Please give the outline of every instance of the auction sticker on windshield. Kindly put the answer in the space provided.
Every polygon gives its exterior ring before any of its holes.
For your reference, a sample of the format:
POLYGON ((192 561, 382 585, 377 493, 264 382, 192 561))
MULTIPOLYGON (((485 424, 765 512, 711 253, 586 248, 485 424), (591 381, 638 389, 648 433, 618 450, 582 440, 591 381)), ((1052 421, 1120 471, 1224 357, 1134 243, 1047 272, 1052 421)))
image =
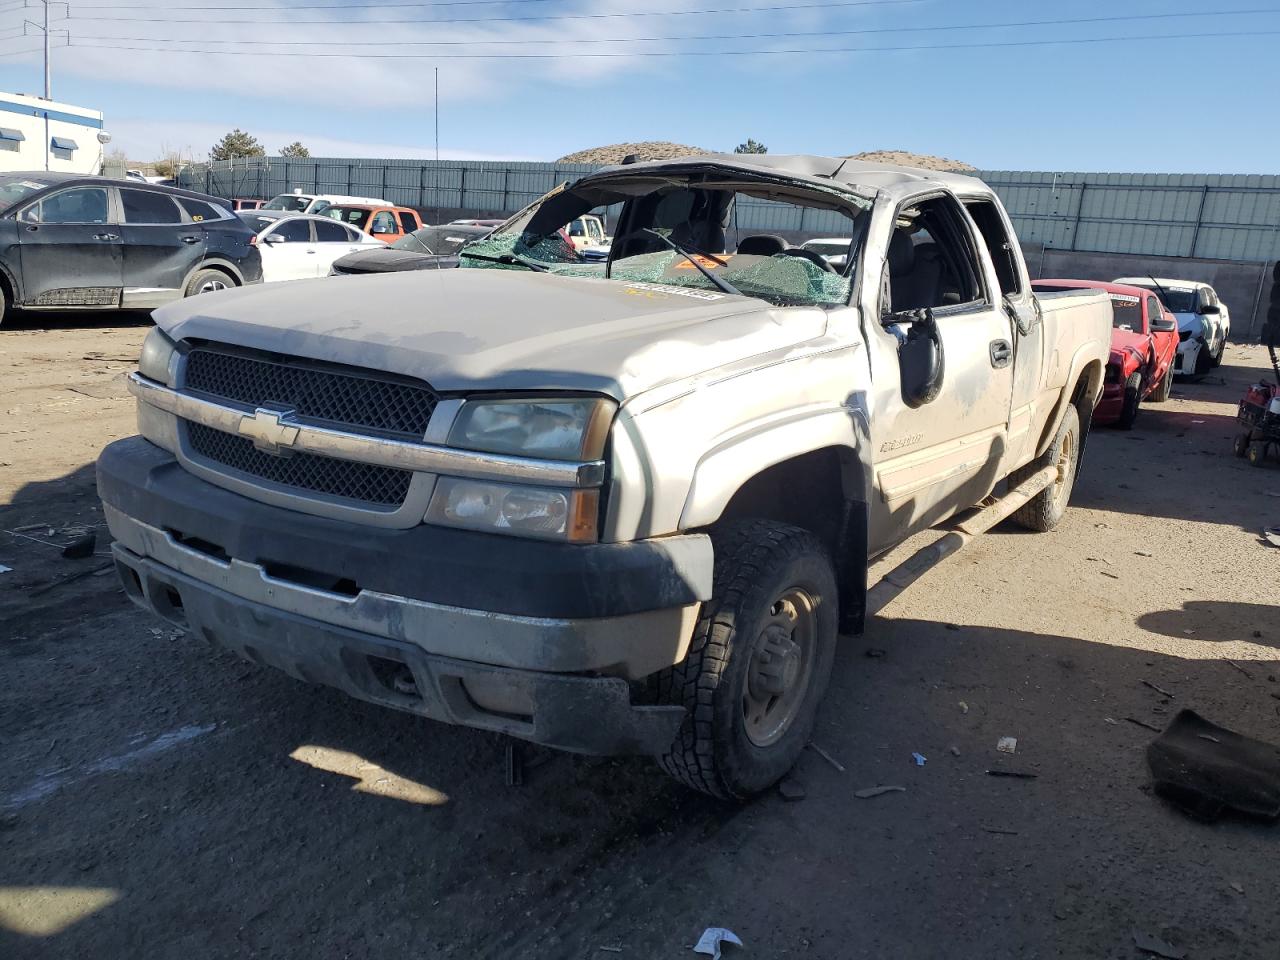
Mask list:
POLYGON ((682 296, 705 301, 715 301, 724 298, 724 294, 685 288, 681 287, 639 282, 631 282, 626 284, 625 292, 634 296, 641 291, 647 291, 682 296))

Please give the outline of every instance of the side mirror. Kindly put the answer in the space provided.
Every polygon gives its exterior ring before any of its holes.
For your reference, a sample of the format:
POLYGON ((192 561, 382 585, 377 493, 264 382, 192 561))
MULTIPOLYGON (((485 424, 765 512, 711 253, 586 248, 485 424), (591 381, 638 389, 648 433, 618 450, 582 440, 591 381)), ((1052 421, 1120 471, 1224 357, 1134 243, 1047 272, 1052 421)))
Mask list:
POLYGON ((1220 310, 1218 306, 1214 301, 1213 294, 1207 289, 1202 287, 1197 289, 1197 307, 1196 312, 1201 315, 1219 314, 1220 310))
POLYGON ((264 239, 265 243, 273 245, 286 242, 286 238, 279 234, 272 233, 267 235, 264 239))
POLYGON ((1178 328, 1178 323, 1174 320, 1168 320, 1162 319, 1152 321, 1151 326, 1152 332, 1164 333, 1177 332, 1178 328))
POLYGON ((881 321, 887 325, 903 325, 907 327, 906 335, 899 335, 898 355, 902 398, 907 406, 914 409, 931 402, 938 396, 943 381, 945 364, 943 345, 932 310, 926 309, 890 314, 881 321))

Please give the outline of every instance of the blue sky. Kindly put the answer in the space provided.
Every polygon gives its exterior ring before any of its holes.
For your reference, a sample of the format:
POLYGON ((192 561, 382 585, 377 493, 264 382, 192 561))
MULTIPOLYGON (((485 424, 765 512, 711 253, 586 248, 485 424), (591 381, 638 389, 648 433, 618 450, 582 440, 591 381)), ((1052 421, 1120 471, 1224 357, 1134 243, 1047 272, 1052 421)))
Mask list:
MULTIPOLYGON (((1275 120, 1280 75, 1280 2, 1271 0, 1096 0, 1044 3, 1010 0, 928 0, 829 6, 837 0, 469 0, 335 4, 333 0, 119 0, 72 0, 68 22, 73 46, 54 49, 54 99, 104 110, 107 128, 132 159, 146 160, 167 147, 200 157, 221 134, 236 125, 260 137, 271 151, 296 138, 328 156, 430 156, 432 149, 432 70, 440 67, 441 156, 551 160, 580 148, 627 140, 668 140, 726 150, 751 135, 776 152, 846 154, 871 149, 902 149, 957 158, 985 169, 1258 173, 1280 173, 1280 127, 1275 120), (1124 43, 752 54, 746 56, 642 57, 639 52, 803 50, 1001 43, 1125 36, 1124 43), (1015 21, 1205 13, 1213 15, 1017 27, 1015 21), (562 53, 554 60, 429 58, 443 51, 452 54, 562 53), (724 35, 754 35, 749 39, 597 42, 625 38, 724 35), (793 9, 689 15, 682 11, 770 6, 793 9), (287 51, 334 54, 323 58, 282 56, 287 51), (313 46, 275 46, 278 40, 306 41, 313 46), (403 45, 427 40, 452 44, 434 47, 403 45), (1139 37, 1194 34, 1155 42, 1139 37), (601 15, 656 11, 651 17, 601 15), (212 49, 264 55, 220 55, 212 49), (579 19, 511 20, 535 16, 579 19), (370 53, 412 55, 380 59, 370 53)), ((15 35, 37 10, 0 1, 0 91, 39 92, 42 78, 37 38, 15 35)))

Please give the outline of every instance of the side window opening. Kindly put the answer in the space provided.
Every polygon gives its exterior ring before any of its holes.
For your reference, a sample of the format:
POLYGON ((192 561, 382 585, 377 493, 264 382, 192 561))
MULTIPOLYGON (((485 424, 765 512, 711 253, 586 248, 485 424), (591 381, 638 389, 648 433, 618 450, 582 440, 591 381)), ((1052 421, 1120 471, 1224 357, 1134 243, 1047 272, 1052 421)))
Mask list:
POLYGON ((955 201, 948 197, 935 197, 901 209, 889 244, 882 292, 882 312, 886 314, 921 309, 955 306, 984 301, 979 262, 972 240, 955 201))
POLYGON ((170 196, 149 191, 120 188, 125 224, 165 225, 182 223, 181 212, 170 196))
POLYGON ((407 234, 418 228, 417 225, 411 213, 406 211, 402 211, 398 214, 402 231, 407 234))
POLYGON ((995 269, 1002 294, 1009 297, 1019 295, 1022 290, 1015 251, 1012 246, 1013 242, 995 205, 990 200, 976 200, 966 203, 966 208, 978 228, 995 269))

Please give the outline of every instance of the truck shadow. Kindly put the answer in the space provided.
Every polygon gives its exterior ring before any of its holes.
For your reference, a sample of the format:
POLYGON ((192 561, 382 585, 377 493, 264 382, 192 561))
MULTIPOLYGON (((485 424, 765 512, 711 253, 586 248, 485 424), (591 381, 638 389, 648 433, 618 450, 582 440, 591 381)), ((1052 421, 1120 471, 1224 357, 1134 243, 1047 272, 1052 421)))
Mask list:
POLYGON ((673 956, 710 923, 728 923, 763 956, 778 956, 803 937, 822 956, 922 955, 954 932, 955 915, 983 927, 984 956, 1012 956, 1062 943, 1097 942, 1099 915, 1142 923, 1177 926, 1197 957, 1240 957, 1239 945, 1176 898, 1152 903, 1149 879, 1175 861, 1193 889, 1208 889, 1230 875, 1252 890, 1269 882, 1270 836, 1263 828, 1224 823, 1220 843, 1146 793, 1145 746, 1154 735, 1123 717, 1161 726, 1183 705, 1254 737, 1274 736, 1276 717, 1265 681, 1254 683, 1201 648, 1192 660, 1158 654, 1140 630, 1124 645, 1016 630, 876 617, 864 638, 846 638, 812 737, 844 770, 807 750, 794 773, 808 797, 793 805, 770 793, 747 807, 724 804, 684 791, 643 759, 597 761, 559 755, 530 770, 523 787, 503 786, 503 738, 387 711, 247 665, 192 641, 155 639, 140 613, 73 630, 75 640, 96 645, 94 685, 112 690, 109 700, 78 700, 41 663, 9 660, 27 708, 44 710, 41 734, 13 740, 22 769, 39 768, 48 737, 79 727, 89 739, 198 721, 217 723, 217 733, 138 767, 76 781, 19 812, 6 830, 0 885, 117 890, 120 899, 51 936, 0 931, 8 956, 119 956, 144 936, 158 947, 151 956, 212 955, 227 947, 281 957, 332 955, 578 956, 623 941, 635 956, 673 956), (1097 872, 1080 850, 1099 834, 1124 854, 1097 872), (351 788, 381 779, 418 784, 416 798, 351 788), (852 953, 839 915, 876 935, 852 953), (907 791, 861 801, 853 791, 884 783, 907 791), (1001 886, 1014 869, 1018 909, 1011 912, 1001 886), (984 776, 1000 767, 1035 774, 1034 781, 984 776), (1013 757, 993 749, 1002 735, 1019 738, 1013 757), (1177 695, 1173 704, 1140 683, 1143 678, 1177 695), (904 900, 912 902, 912 924, 895 923, 904 900))
POLYGON ((71 310, 45 311, 39 310, 13 310, 6 312, 0 332, 0 336, 9 331, 35 331, 69 329, 82 329, 86 330, 150 325, 152 321, 150 310, 75 311, 71 310))

